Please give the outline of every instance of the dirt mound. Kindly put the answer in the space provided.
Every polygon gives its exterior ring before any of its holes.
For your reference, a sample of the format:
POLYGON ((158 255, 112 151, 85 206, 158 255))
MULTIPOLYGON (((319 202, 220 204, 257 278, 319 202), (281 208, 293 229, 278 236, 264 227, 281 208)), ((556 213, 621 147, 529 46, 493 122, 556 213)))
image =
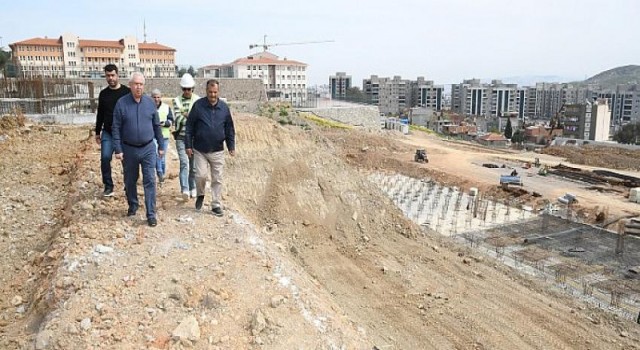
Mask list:
MULTIPOLYGON (((177 154, 170 150, 167 181, 158 189, 159 226, 148 229, 142 217, 127 218, 119 167, 115 163, 116 197, 102 199, 97 145, 82 142, 87 129, 53 138, 59 148, 47 148, 48 130, 35 130, 30 139, 12 141, 0 156, 3 174, 25 167, 30 173, 17 173, 3 182, 0 204, 17 215, 0 217, 5 231, 0 248, 5 253, 3 281, 0 309, 0 348, 7 349, 65 349, 81 348, 234 349, 258 348, 263 349, 313 348, 330 349, 467 349, 609 348, 614 342, 621 348, 637 348, 639 336, 633 325, 565 298, 546 293, 543 285, 519 277, 499 263, 412 224, 368 176, 371 170, 433 176, 438 172, 411 163, 412 152, 390 138, 369 137, 365 134, 283 127, 272 121, 248 115, 236 115, 238 155, 226 158, 224 199, 225 218, 213 217, 207 202, 202 212, 195 212, 192 202, 179 199, 177 154), (44 315, 33 311, 40 295, 52 309, 44 315), (29 157, 8 156, 22 149, 31 149, 29 157)), ((449 181, 456 176, 442 173, 440 178, 449 181)))
POLYGON ((18 110, 12 113, 0 116, 0 132, 4 131, 13 130, 18 129, 16 128, 24 127, 26 122, 26 118, 21 111, 18 110))
POLYGON ((599 167, 603 167, 622 170, 640 170, 640 150, 632 150, 616 147, 611 147, 588 145, 583 146, 555 146, 544 148, 541 153, 566 158, 570 163, 599 167))

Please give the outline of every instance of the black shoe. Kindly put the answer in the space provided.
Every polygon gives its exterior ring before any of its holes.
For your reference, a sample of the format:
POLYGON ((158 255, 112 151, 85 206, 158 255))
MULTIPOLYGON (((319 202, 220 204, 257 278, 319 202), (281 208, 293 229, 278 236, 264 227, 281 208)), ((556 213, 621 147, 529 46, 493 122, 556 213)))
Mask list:
POLYGON ((152 227, 158 226, 157 225, 157 219, 153 218, 149 218, 147 221, 149 226, 152 227))
POLYGON ((202 196, 197 196, 196 200, 195 205, 196 210, 201 210, 203 205, 204 197, 204 195, 200 195, 202 196))
POLYGON ((112 197, 114 196, 113 189, 105 189, 103 193, 103 197, 112 197))
POLYGON ((158 179, 159 183, 163 183, 165 178, 163 174, 158 174, 158 179))
POLYGON ((219 207, 214 207, 216 208, 212 208, 212 211, 215 216, 221 217, 223 216, 223 212, 221 208, 219 207))
POLYGON ((137 209, 133 208, 129 208, 127 212, 127 216, 129 217, 137 215, 136 214, 137 209))

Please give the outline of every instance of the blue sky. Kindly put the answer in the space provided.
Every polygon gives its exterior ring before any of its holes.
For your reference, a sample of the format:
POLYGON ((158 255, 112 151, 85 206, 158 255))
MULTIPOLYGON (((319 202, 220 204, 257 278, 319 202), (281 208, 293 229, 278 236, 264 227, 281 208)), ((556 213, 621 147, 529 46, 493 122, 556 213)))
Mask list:
POLYGON ((526 1, 504 0, 435 0, 355 1, 347 0, 301 1, 288 0, 220 2, 210 1, 65 1, 8 1, 1 6, 0 34, 3 46, 33 37, 57 37, 66 32, 74 33, 83 39, 115 40, 131 34, 143 41, 143 22, 146 21, 147 40, 164 44, 177 49, 177 64, 197 66, 228 62, 256 51, 248 49, 250 44, 260 44, 266 33, 268 43, 279 43, 330 40, 335 42, 273 47, 271 51, 280 56, 308 63, 309 84, 326 84, 330 75, 342 70, 353 76, 355 86, 362 85, 362 79, 371 75, 388 76, 399 75, 410 80, 422 76, 439 84, 450 84, 474 77, 483 79, 531 76, 555 76, 559 79, 582 79, 617 66, 640 63, 640 45, 636 42, 640 28, 640 0, 546 0, 526 1))

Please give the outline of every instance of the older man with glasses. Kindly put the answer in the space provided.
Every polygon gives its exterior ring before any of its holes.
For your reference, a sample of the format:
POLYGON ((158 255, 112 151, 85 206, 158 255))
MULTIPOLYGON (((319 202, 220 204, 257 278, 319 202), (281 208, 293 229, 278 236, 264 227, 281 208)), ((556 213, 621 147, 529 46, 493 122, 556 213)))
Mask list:
POLYGON ((193 158, 187 154, 185 144, 186 121, 193 105, 200 97, 193 92, 195 85, 195 80, 188 72, 181 77, 180 84, 182 90, 182 94, 173 99, 173 112, 175 119, 175 130, 173 134, 176 141, 176 148, 179 158, 180 165, 179 176, 180 185, 182 196, 186 200, 190 197, 196 197, 196 188, 193 158))
POLYGON ((145 207, 148 226, 157 226, 156 209, 156 185, 155 170, 157 157, 163 157, 165 148, 156 105, 151 97, 143 94, 145 82, 144 74, 134 71, 129 82, 131 93, 126 95, 119 99, 114 108, 112 131, 116 158, 123 161, 128 209, 127 216, 135 216, 139 205, 137 195, 137 185, 140 169, 142 169, 145 207), (157 151, 154 141, 158 144, 157 151))

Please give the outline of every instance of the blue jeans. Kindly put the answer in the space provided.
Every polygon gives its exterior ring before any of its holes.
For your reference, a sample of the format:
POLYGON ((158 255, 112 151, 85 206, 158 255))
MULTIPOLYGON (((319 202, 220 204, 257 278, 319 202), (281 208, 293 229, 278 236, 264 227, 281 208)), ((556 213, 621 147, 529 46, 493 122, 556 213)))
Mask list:
POLYGON ((147 145, 139 148, 126 145, 123 145, 123 164, 125 171, 125 187, 128 205, 130 210, 135 211, 139 208, 139 202, 137 196, 137 183, 140 173, 139 169, 142 168, 144 199, 147 219, 156 218, 156 179, 155 174, 156 156, 156 147, 152 142, 147 145))
POLYGON ((176 139, 176 148, 179 158, 180 165, 179 178, 180 182, 181 192, 186 192, 192 190, 196 188, 195 179, 194 164, 193 157, 189 158, 186 152, 186 148, 184 140, 176 139))
POLYGON ((114 151, 114 144, 112 134, 104 130, 102 130, 101 135, 101 167, 102 181, 104 185, 105 190, 113 190, 114 184, 113 185, 111 162, 114 151))
MULTIPOLYGON (((169 139, 164 137, 165 155, 162 157, 157 157, 156 168, 156 172, 158 176, 162 175, 162 176, 166 175, 166 162, 165 160, 167 156, 167 147, 169 143, 169 139)), ((154 138, 154 143, 156 146, 156 151, 158 147, 157 142, 154 138)))

